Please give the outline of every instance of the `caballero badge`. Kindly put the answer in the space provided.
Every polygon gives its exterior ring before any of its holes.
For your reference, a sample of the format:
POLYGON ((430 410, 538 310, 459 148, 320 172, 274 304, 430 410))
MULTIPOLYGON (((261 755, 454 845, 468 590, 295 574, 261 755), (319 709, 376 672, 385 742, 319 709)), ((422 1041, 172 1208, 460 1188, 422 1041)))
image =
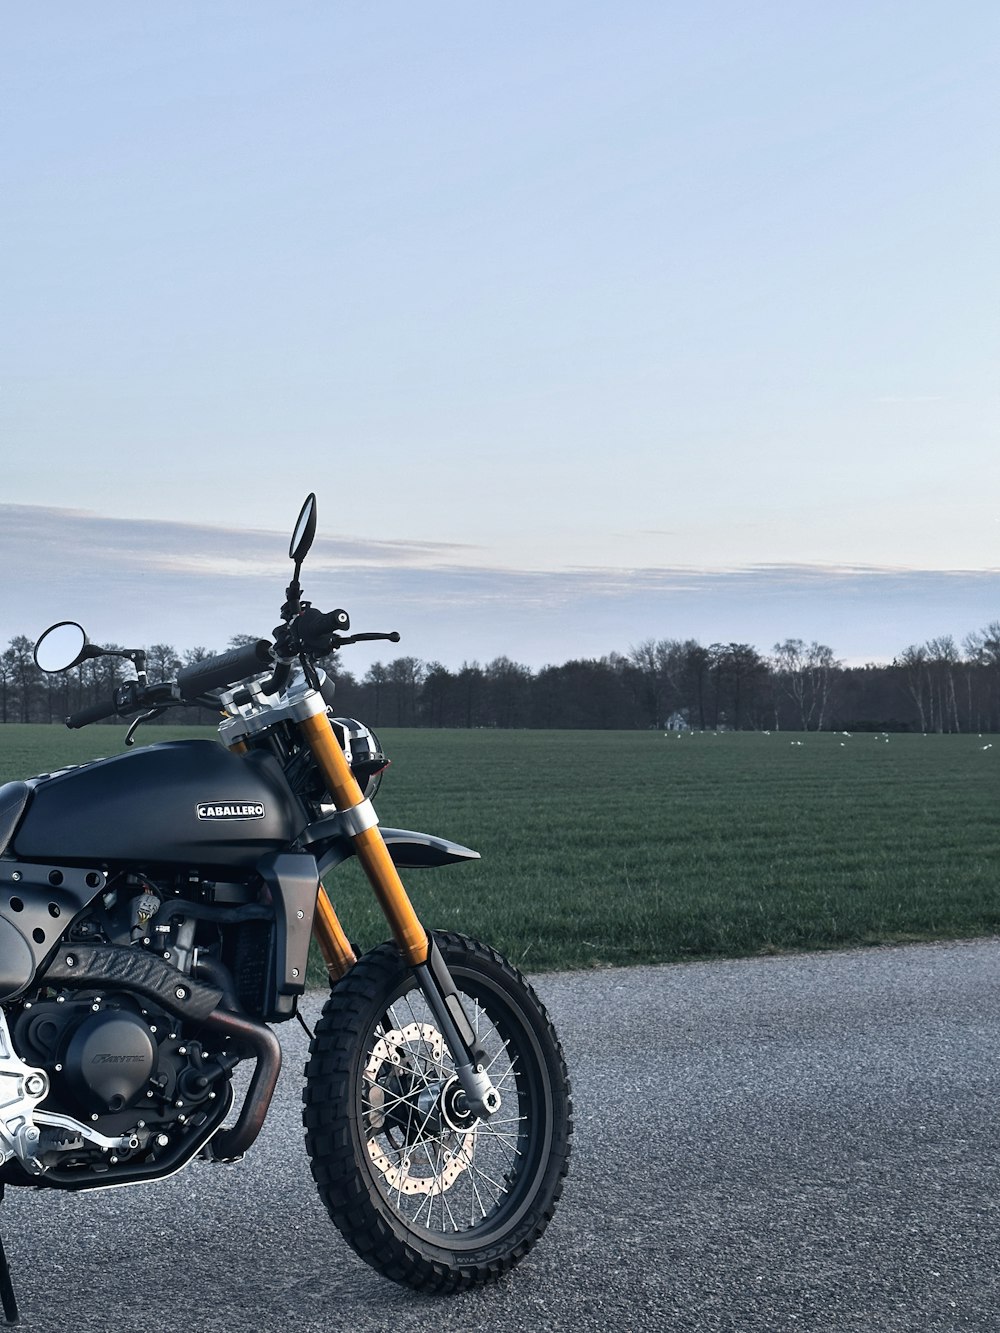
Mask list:
POLYGON ((265 808, 263 804, 256 803, 215 801, 197 804, 197 815, 200 820, 238 820, 259 819, 265 817, 265 808))

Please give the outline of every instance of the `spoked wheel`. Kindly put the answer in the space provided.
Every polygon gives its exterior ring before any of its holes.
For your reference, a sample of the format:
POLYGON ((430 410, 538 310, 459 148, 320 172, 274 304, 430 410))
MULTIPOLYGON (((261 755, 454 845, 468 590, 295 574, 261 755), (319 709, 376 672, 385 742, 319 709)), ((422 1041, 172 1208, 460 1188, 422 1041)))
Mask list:
POLYGON ((465 1102, 451 1055, 416 982, 393 944, 383 945, 362 958, 335 987, 319 1021, 306 1070, 304 1124, 314 1178, 333 1221, 360 1256, 386 1276, 424 1290, 449 1291, 494 1280, 528 1253, 549 1222, 567 1169, 571 1128, 568 1077, 561 1050, 544 1008, 524 978, 494 950, 457 934, 436 934, 435 940, 454 978, 502 1105, 488 1120, 476 1117, 465 1102))

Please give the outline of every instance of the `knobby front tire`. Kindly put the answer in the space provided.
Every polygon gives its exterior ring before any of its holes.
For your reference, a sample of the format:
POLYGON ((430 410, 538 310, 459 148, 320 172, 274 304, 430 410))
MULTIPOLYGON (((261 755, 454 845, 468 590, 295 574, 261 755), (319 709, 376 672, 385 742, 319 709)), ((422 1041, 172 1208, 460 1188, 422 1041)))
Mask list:
POLYGON ((445 1292, 495 1281, 529 1252, 551 1220, 568 1165, 571 1131, 570 1088, 562 1051, 544 1008, 522 975, 495 950, 458 934, 436 933, 435 940, 451 972, 503 1102, 498 1113, 481 1122, 468 1112, 454 1073, 454 1063, 413 976, 393 944, 384 944, 363 957, 332 990, 316 1029, 306 1070, 304 1124, 313 1177, 331 1218, 357 1253, 386 1277, 422 1290, 445 1292))

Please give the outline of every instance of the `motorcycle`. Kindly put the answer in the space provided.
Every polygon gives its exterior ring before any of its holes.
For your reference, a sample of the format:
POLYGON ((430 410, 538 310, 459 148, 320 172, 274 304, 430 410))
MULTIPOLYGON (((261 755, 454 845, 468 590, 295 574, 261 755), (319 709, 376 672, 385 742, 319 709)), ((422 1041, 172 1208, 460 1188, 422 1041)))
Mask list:
MULTIPOLYGON (((281 1067, 281 1048, 271 1026, 298 1018, 310 1036, 302 1118, 312 1175, 331 1219, 358 1254, 383 1275, 423 1291, 450 1292, 494 1281, 531 1251, 553 1215, 568 1164, 572 1126, 568 1070, 553 1026, 528 981, 493 948, 458 933, 430 931, 420 921, 401 881, 400 869, 468 862, 480 854, 447 839, 380 825, 372 802, 387 760, 370 728, 334 713, 332 683, 318 662, 351 643, 399 634, 351 633, 346 611, 321 612, 303 599, 299 573, 316 531, 316 500, 307 497, 288 547, 294 569, 273 641, 262 639, 182 668, 173 681, 149 682, 144 651, 100 649, 74 621, 50 626, 35 644, 37 666, 53 673, 108 654, 125 657, 136 670, 107 700, 67 717, 70 729, 112 717, 133 718, 123 754, 0 786, 0 1189, 18 1184, 80 1192, 164 1179, 194 1161, 233 1164, 251 1148, 264 1123, 281 1067), (391 929, 392 939, 358 958, 323 883, 324 876, 357 856, 391 929), (219 738, 166 741, 132 749, 136 727, 166 710, 194 704, 219 710, 219 738), (298 1012, 314 937, 332 986, 313 1033, 298 1012), (245 1094, 236 1108, 232 1073, 245 1061, 254 1061, 245 1094)), ((12 1279, 0 1239, 0 1297, 9 1323, 18 1317, 12 1279)))

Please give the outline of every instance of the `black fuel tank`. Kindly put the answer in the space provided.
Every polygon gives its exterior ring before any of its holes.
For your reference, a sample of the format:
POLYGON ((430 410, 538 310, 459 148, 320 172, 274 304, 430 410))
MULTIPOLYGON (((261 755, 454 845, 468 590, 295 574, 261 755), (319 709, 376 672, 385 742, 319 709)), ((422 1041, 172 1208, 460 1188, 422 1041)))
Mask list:
POLYGON ((22 859, 69 862, 166 864, 252 868, 265 853, 286 848, 302 829, 306 817, 286 783, 278 761, 265 753, 233 754, 212 740, 188 740, 155 744, 37 780, 28 807, 13 840, 13 852, 22 859))

